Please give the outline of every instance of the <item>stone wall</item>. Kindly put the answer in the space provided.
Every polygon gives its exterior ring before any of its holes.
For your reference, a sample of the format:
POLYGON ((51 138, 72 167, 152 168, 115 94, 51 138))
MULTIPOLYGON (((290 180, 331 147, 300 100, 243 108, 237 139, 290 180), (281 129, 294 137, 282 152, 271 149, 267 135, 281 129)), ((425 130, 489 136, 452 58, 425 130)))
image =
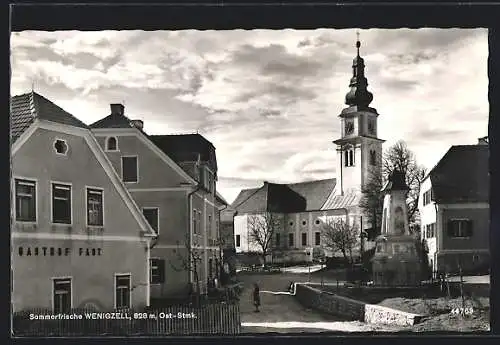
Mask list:
POLYGON ((364 322, 368 323, 377 324, 384 324, 404 326, 413 325, 418 323, 423 316, 413 314, 390 308, 377 305, 369 304, 365 304, 364 322))
POLYGON ((340 316, 350 320, 356 320, 363 321, 364 319, 365 303, 345 297, 322 291, 306 285, 298 284, 296 286, 295 294, 299 302, 305 306, 311 308, 331 314, 340 316))
POLYGON ((295 284, 294 294, 299 302, 306 307, 334 315, 342 317, 348 320, 355 320, 375 324, 402 325, 404 326, 417 324, 421 320, 422 316, 405 312, 382 306, 370 304, 338 295, 331 293, 322 291, 313 287, 303 284, 295 284))

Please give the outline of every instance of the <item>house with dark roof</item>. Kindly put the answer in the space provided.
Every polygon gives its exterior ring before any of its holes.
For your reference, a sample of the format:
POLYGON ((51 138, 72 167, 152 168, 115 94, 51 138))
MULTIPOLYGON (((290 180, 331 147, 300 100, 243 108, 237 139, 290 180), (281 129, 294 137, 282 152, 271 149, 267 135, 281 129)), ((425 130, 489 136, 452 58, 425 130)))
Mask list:
POLYGON ((225 207, 225 201, 216 192, 217 172, 217 163, 214 145, 200 134, 160 135, 148 135, 144 130, 142 120, 132 119, 128 117, 122 104, 111 104, 109 115, 90 125, 94 135, 134 200, 158 235, 151 249, 151 298, 156 299, 169 298, 186 294, 194 289, 204 293, 220 274, 222 256, 218 242, 219 210, 225 207))
POLYGON ((456 273, 459 269, 459 263, 464 272, 474 272, 488 269, 489 265, 489 164, 489 148, 487 138, 480 138, 477 145, 460 145, 452 146, 422 181, 419 199, 419 209, 421 220, 421 237, 427 248, 429 265, 433 272, 448 273, 456 273))
POLYGON ((13 311, 30 310, 39 308, 56 313, 67 313, 74 308, 92 308, 104 311, 111 311, 118 308, 140 308, 149 305, 150 298, 149 277, 149 266, 150 248, 156 235, 116 173, 111 163, 87 125, 46 98, 34 92, 12 97, 10 102, 11 146, 11 185, 12 301, 13 311))
POLYGON ((321 249, 321 233, 326 219, 339 218, 355 223, 358 217, 356 193, 351 193, 340 196, 335 194, 336 179, 326 179, 292 184, 278 184, 265 181, 262 187, 244 190, 239 194, 230 207, 236 211, 234 217, 234 227, 236 252, 240 253, 260 251, 260 246, 253 241, 249 224, 252 217, 269 213, 278 215, 281 220, 279 227, 275 232, 271 240, 275 257, 270 258, 275 262, 284 261, 295 261, 300 262, 313 260, 313 248, 321 249), (337 208, 328 208, 332 203, 336 203, 337 208), (344 202, 337 202, 340 198, 344 202))
MULTIPOLYGON (((349 83, 350 90, 345 97, 346 107, 338 115, 341 131, 339 139, 332 141, 336 148, 336 178, 287 184, 264 182, 262 187, 242 190, 231 206, 235 211, 234 226, 236 251, 241 253, 260 251, 250 227, 256 215, 261 216, 265 213, 277 214, 282 219, 280 227, 272 235, 271 244, 280 257, 279 260, 298 261, 311 261, 314 253, 320 253, 324 246, 323 239, 324 224, 329 219, 341 217, 351 225, 354 225, 364 233, 372 227, 359 205, 362 197, 362 188, 368 181, 372 173, 381 173, 382 161, 381 162, 383 140, 377 137, 377 123, 379 114, 376 109, 369 106, 373 99, 372 93, 368 91, 364 60, 359 54, 361 43, 356 41, 357 54, 352 63, 352 77, 349 83)), ((364 243, 359 249, 368 249, 373 243, 364 243)))

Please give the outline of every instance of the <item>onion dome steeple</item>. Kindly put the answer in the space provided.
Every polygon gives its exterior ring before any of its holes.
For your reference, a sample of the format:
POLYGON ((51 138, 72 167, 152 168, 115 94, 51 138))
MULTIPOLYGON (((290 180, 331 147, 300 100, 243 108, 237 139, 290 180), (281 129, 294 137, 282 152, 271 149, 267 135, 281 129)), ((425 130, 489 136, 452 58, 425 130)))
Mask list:
POLYGON ((368 83, 366 78, 364 74, 364 60, 359 54, 359 49, 361 45, 359 38, 359 33, 357 33, 358 37, 357 42, 356 40, 357 56, 354 58, 352 67, 353 69, 353 76, 350 81, 349 87, 352 89, 346 94, 345 103, 350 106, 366 107, 370 104, 373 99, 373 95, 367 89, 368 83))

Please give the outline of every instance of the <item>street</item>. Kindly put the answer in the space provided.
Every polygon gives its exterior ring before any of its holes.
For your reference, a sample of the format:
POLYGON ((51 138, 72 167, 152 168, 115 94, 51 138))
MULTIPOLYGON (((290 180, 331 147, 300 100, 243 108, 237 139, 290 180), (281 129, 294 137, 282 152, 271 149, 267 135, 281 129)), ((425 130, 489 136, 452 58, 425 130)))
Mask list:
MULTIPOLYGON (((390 331, 389 327, 370 325, 357 321, 342 321, 341 318, 308 309, 299 304, 287 290, 290 282, 306 282, 310 279, 308 274, 290 274, 286 273, 276 274, 247 274, 241 273, 237 275, 244 285, 244 289, 240 301, 241 320, 243 333, 259 333, 272 332, 285 333, 339 331, 351 332, 356 331, 390 331), (253 305, 252 294, 254 283, 258 283, 260 290, 261 305, 257 313, 253 305)), ((313 275, 311 281, 320 283, 320 278, 313 275)))

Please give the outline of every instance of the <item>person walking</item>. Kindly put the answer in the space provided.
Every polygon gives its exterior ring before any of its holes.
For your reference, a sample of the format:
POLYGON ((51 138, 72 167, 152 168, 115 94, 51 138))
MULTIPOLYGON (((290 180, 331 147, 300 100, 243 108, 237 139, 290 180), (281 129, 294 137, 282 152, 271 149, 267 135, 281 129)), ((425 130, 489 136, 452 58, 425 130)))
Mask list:
POLYGON ((260 300, 260 292, 259 287, 257 283, 254 283, 253 298, 253 300, 255 308, 255 312, 259 312, 260 300))

